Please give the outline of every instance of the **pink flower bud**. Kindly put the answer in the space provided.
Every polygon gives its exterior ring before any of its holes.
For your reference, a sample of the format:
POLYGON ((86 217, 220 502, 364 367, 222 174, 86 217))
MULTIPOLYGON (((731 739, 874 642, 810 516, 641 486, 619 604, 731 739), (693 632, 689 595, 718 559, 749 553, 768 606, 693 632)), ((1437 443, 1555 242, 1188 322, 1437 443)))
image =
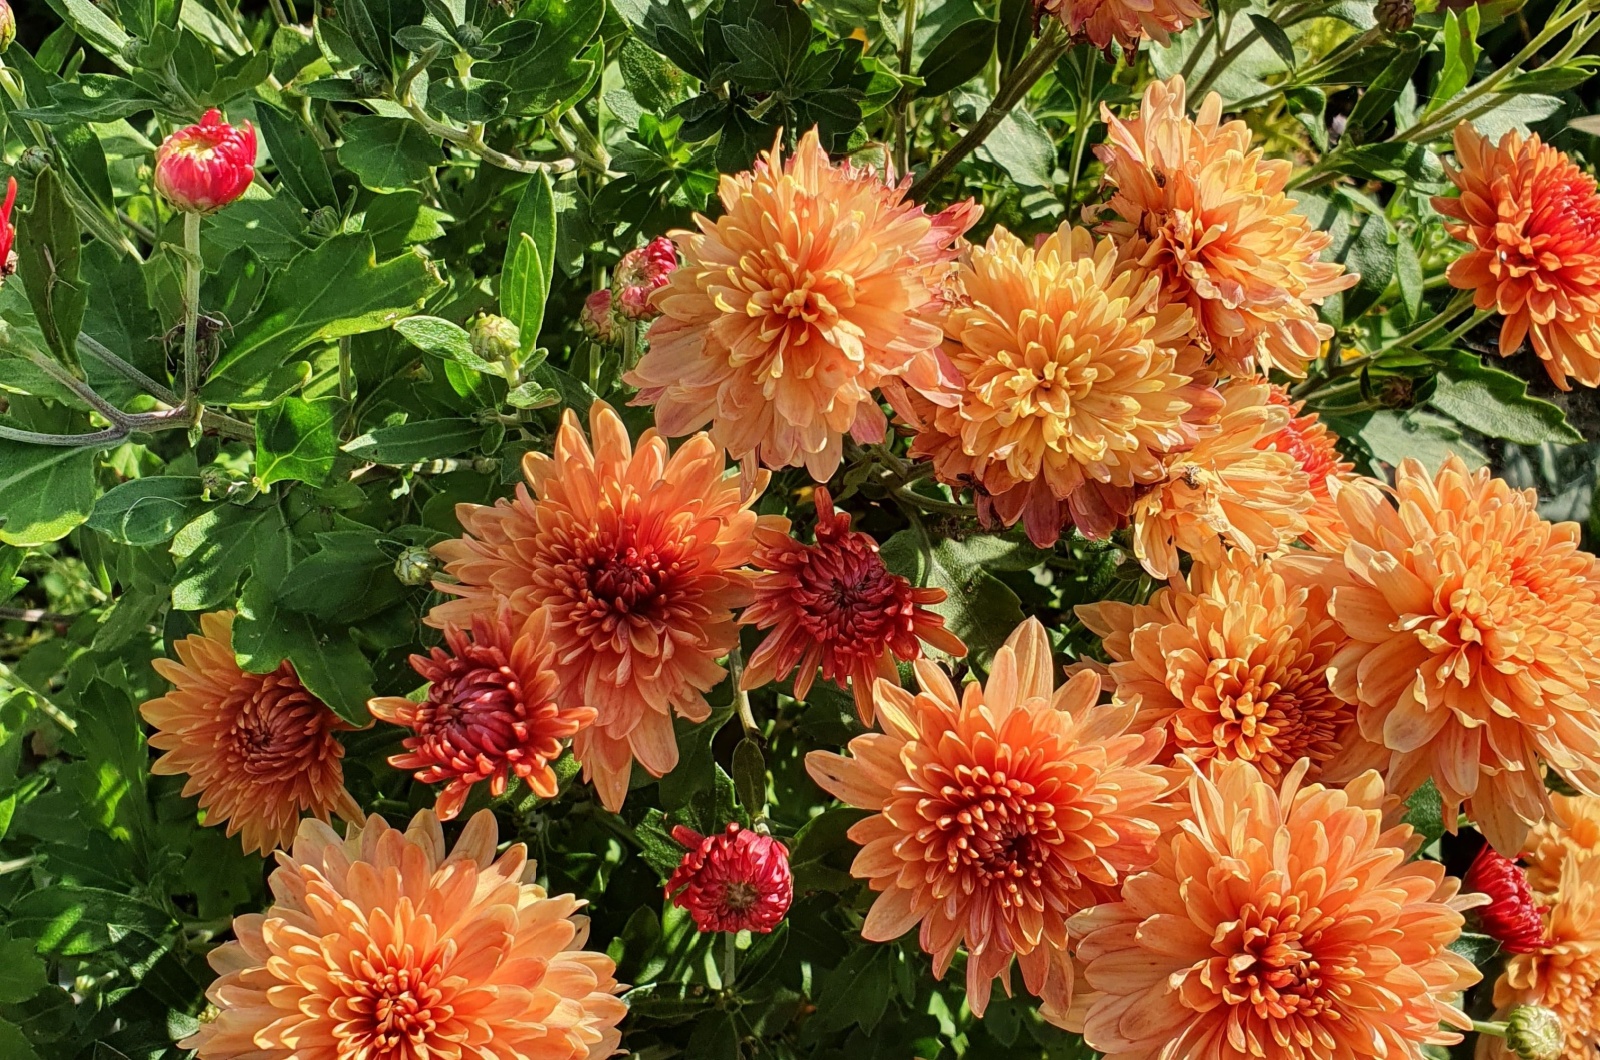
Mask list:
POLYGON ((643 247, 629 252, 621 259, 614 272, 613 289, 613 304, 617 313, 627 320, 651 320, 660 314, 651 303, 651 295, 669 282, 671 274, 679 267, 676 249, 668 237, 658 237, 643 247))
POLYGON ((203 213, 217 210, 241 197, 253 179, 257 147, 256 131, 247 121, 236 127, 224 122, 218 109, 212 108, 205 113, 200 123, 175 131, 161 145, 156 155, 155 182, 158 191, 178 210, 203 213))
POLYGON ((580 316, 580 324, 585 335, 602 344, 608 344, 615 339, 615 324, 612 312, 612 292, 608 289, 602 289, 593 292, 586 298, 580 316))

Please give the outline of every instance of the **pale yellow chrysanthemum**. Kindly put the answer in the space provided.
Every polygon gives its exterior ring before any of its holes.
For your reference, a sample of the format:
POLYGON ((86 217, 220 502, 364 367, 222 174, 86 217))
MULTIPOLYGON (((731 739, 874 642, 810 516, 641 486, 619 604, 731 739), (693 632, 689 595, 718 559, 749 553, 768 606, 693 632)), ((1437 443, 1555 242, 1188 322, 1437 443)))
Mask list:
POLYGON ((1159 278, 1122 262, 1112 239, 1095 240, 1087 230, 1064 225, 1034 248, 999 227, 984 246, 970 248, 957 274, 961 292, 944 314, 945 354, 960 386, 949 392, 913 396, 913 416, 919 429, 910 453, 931 458, 938 478, 956 489, 972 488, 982 517, 1011 525, 1021 520, 1030 537, 1043 548, 1055 542, 1064 524, 1075 523, 1088 534, 1104 535, 1126 515, 1128 489, 1160 479, 1166 454, 1194 445, 1200 434, 1195 422, 1215 412, 1216 394, 1191 374, 1199 359, 1187 352, 1190 315, 1184 307, 1158 304, 1159 278))
POLYGON ((1338 264, 1319 260, 1332 239, 1294 212, 1296 204, 1284 191, 1293 168, 1288 161, 1264 159, 1244 122, 1221 122, 1222 102, 1216 92, 1207 96, 1194 120, 1187 113, 1183 78, 1148 85, 1139 115, 1123 121, 1102 104, 1102 114, 1109 127, 1105 143, 1096 149, 1115 192, 1107 207, 1120 218, 1102 227, 1127 245, 1127 254, 1162 277, 1166 298, 1189 306, 1195 313, 1196 339, 1206 346, 1220 369, 1236 376, 1277 369, 1300 377, 1333 330, 1317 319, 1316 307, 1323 299, 1358 282, 1338 264))
POLYGON ((708 424, 711 435, 735 459, 776 468, 803 464, 817 481, 827 481, 838 466, 846 433, 862 441, 881 441, 887 421, 872 391, 905 375, 910 386, 935 385, 939 327, 920 317, 932 308, 962 236, 982 211, 968 199, 932 216, 905 196, 909 182, 896 183, 871 169, 832 163, 814 130, 804 135, 787 162, 776 145, 747 172, 722 176, 719 191, 724 213, 715 221, 697 215, 698 232, 673 232, 684 262, 650 301, 662 315, 650 326, 648 353, 623 378, 641 390, 635 403, 654 406, 657 425, 668 437, 686 434, 708 424))
POLYGON ((1206 433, 1195 447, 1166 458, 1164 479, 1142 491, 1133 506, 1134 552, 1151 576, 1166 579, 1179 573, 1179 549, 1210 563, 1220 563, 1228 546, 1256 556, 1282 551, 1308 532, 1307 514, 1314 501, 1307 473, 1294 456, 1266 445, 1290 420, 1289 408, 1270 402, 1267 386, 1236 382, 1224 385, 1219 429, 1206 433))

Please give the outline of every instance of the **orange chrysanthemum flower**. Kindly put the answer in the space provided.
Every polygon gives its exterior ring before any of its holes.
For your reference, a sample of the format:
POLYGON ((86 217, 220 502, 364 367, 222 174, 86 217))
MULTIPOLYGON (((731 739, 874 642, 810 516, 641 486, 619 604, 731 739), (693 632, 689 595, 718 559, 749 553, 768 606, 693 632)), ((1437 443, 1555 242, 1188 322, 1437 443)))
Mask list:
POLYGON ((306 821, 270 880, 275 902, 266 912, 234 919, 235 940, 215 949, 208 959, 220 976, 207 991, 218 1016, 180 1044, 204 1060, 596 1060, 616 1051, 627 1006, 618 998, 612 959, 583 949, 588 921, 575 913, 585 903, 570 895, 546 896, 520 842, 496 858, 497 828, 488 810, 472 816, 448 858, 441 825, 430 811, 420 812, 403 833, 375 814, 342 840, 325 823, 306 821))
POLYGON ((1154 818, 1168 782, 1151 761, 1164 743, 1160 732, 1128 733, 1132 708, 1098 707, 1098 680, 1083 672, 1056 690, 1048 640, 1041 624, 1030 618, 998 650, 986 684, 969 683, 960 694, 938 667, 923 659, 914 664, 922 691, 915 695, 883 680, 876 685, 877 712, 885 729, 850 741, 851 758, 817 750, 807 756, 807 769, 820 786, 849 805, 876 812, 850 829, 850 838, 862 845, 851 871, 879 892, 862 930, 868 941, 890 941, 920 923, 920 944, 933 955, 935 976, 943 977, 961 945, 967 950, 967 1002, 981 1016, 996 978, 1006 976, 1015 957, 1029 991, 1042 998, 1044 1018, 1061 1024, 1071 1004, 1074 974, 1067 947, 1067 917, 1111 896, 1124 875, 1149 865, 1161 829, 1154 818))
POLYGON ((960 238, 981 212, 968 200, 931 217, 904 196, 910 182, 897 184, 869 168, 832 164, 813 129, 785 163, 777 146, 756 161, 753 171, 722 176, 719 193, 725 212, 715 221, 697 215, 698 233, 672 232, 684 261, 651 302, 663 314, 649 329, 649 351, 624 379, 641 390, 635 403, 654 406, 658 427, 672 437, 709 425, 713 438, 739 460, 778 468, 803 464, 817 481, 829 480, 839 463, 846 432, 863 441, 881 441, 887 422, 872 390, 904 375, 921 387, 938 382, 933 353, 942 338, 936 325, 918 318, 933 305, 960 238))
POLYGON ((1179 573, 1179 548, 1213 564, 1220 564, 1228 546, 1256 556, 1282 551, 1309 531, 1306 513, 1314 502, 1308 476, 1294 456, 1263 444, 1282 431, 1290 419, 1289 409, 1268 401, 1268 387, 1235 382, 1224 385, 1220 428, 1204 435, 1194 448, 1167 457, 1163 480, 1141 491, 1133 506, 1134 552, 1149 573, 1158 578, 1170 578, 1179 573))
POLYGON ((1448 277, 1454 287, 1475 292, 1475 307, 1503 314, 1498 350, 1504 358, 1517 352, 1528 337, 1552 381, 1563 390, 1570 389, 1569 376, 1590 387, 1600 385, 1600 199, 1594 178, 1536 135, 1525 137, 1515 130, 1506 132, 1496 147, 1464 121, 1455 131, 1456 165, 1447 170, 1461 192, 1459 198, 1434 197, 1433 206, 1448 218, 1446 231, 1472 248, 1449 266, 1448 277))
POLYGON ((1078 915, 1072 922, 1091 995, 1083 1034, 1107 1060, 1353 1060, 1370 1057, 1422 1059, 1424 1044, 1451 1044, 1461 1038, 1439 1024, 1466 1029, 1471 1023, 1448 999, 1480 979, 1471 961, 1447 949, 1464 927, 1461 912, 1482 898, 1457 895, 1459 883, 1438 862, 1409 859, 1421 842, 1407 825, 1383 827, 1383 780, 1370 771, 1342 790, 1304 784, 1305 765, 1290 770, 1279 785, 1247 761, 1216 761, 1189 782, 1191 813, 1161 846, 1155 867, 1128 880, 1119 900, 1078 915))
POLYGON ((1044 548, 1054 543, 1067 520, 1094 536, 1110 532, 1127 512, 1126 489, 1161 477, 1164 454, 1194 445, 1200 433, 1193 422, 1215 412, 1215 394, 1190 374, 1195 357, 1184 355, 1191 315, 1181 306, 1159 307, 1159 279, 1140 269, 1123 267, 1112 239, 1095 240, 1087 230, 1064 225, 1034 248, 999 227, 984 246, 970 248, 959 271, 961 294, 944 313, 945 352, 960 383, 954 391, 911 396, 912 414, 919 431, 910 454, 930 457, 940 480, 958 489, 972 487, 982 516, 1011 526, 1021 520, 1031 539, 1044 548))
MULTIPOLYGON (((1600 1048, 1600 858, 1590 856, 1578 847, 1567 847, 1559 862, 1555 888, 1542 912, 1546 936, 1543 945, 1529 953, 1513 953, 1496 983, 1493 996, 1498 1018, 1505 1018, 1514 1007, 1526 1004, 1544 1006, 1559 1015, 1564 1035, 1562 1060, 1593 1060, 1600 1048)), ((1510 1060, 1514 1055, 1502 1039, 1480 1035, 1476 1060, 1510 1060)), ((1560 826, 1549 826, 1553 839, 1560 826)))
MULTIPOLYGON (((1358 721, 1365 738, 1382 748, 1391 790, 1405 797, 1431 776, 1443 798, 1445 825, 1453 829, 1462 803, 1495 850, 1514 857, 1531 827, 1552 812, 1540 760, 1585 792, 1600 793, 1600 574, 1594 557, 1580 550, 1577 523, 1550 524, 1539 516, 1534 490, 1516 491, 1484 469, 1472 473, 1454 456, 1433 476, 1413 459, 1399 465, 1392 503, 1381 486, 1367 479, 1349 483, 1335 493, 1353 542, 1343 554, 1343 583, 1333 590, 1331 612, 1352 639, 1334 660, 1334 691, 1359 706, 1358 721)), ((1363 754, 1351 768, 1365 768, 1374 761, 1363 754)))
POLYGON ((1333 559, 1306 555, 1260 560, 1235 549, 1217 567, 1198 561, 1185 579, 1157 591, 1144 606, 1108 601, 1078 606, 1076 614, 1091 631, 1103 638, 1117 703, 1137 708, 1134 729, 1163 728, 1168 734, 1164 763, 1180 754, 1199 762, 1214 758, 1247 760, 1274 779, 1285 774, 1302 758, 1310 760, 1312 778, 1355 734, 1355 709, 1332 694, 1326 668, 1347 637, 1327 615, 1328 594, 1307 572, 1333 559))
POLYGON ((1600 798, 1552 794, 1553 815, 1534 826, 1522 853, 1530 886, 1541 903, 1549 905, 1559 893, 1562 867, 1567 860, 1588 858, 1600 852, 1600 798))
POLYGON ((303 686, 287 660, 270 673, 256 674, 240 669, 232 645, 233 611, 201 615, 200 631, 173 644, 179 660, 154 659, 154 670, 175 687, 168 694, 141 704, 140 715, 157 730, 149 738, 149 746, 166 752, 151 765, 152 774, 188 776, 182 795, 196 797, 208 825, 226 824, 226 835, 240 834, 245 849, 266 854, 291 842, 303 813, 308 812, 326 822, 332 813, 349 820, 361 820, 362 810, 343 785, 342 746, 332 734, 352 728, 303 686))
POLYGON ((1121 218, 1102 227, 1126 244, 1125 254, 1162 276, 1165 297, 1193 309, 1197 337, 1224 371, 1239 376, 1276 369, 1300 377, 1333 330, 1317 319, 1315 305, 1358 281, 1339 264, 1319 260, 1332 238, 1294 212, 1297 203, 1283 192, 1293 167, 1287 160, 1265 160, 1243 121, 1221 123, 1221 98, 1214 92, 1206 97, 1195 120, 1188 117, 1182 77, 1148 85, 1139 115, 1124 122, 1102 104, 1102 114, 1109 127, 1106 142, 1095 149, 1116 192, 1107 206, 1121 218))
POLYGON ((552 457, 529 452, 522 465, 529 485, 493 506, 459 505, 456 513, 467 535, 435 547, 456 583, 437 582, 438 589, 461 598, 435 607, 426 621, 437 627, 469 625, 474 614, 494 615, 504 603, 517 618, 547 610, 558 698, 563 707, 593 706, 598 718, 574 737, 573 750, 610 810, 624 802, 634 758, 656 777, 668 772, 679 758, 671 713, 701 722, 710 712, 703 695, 724 678, 720 660, 738 641, 734 610, 751 600, 749 577, 740 568, 752 558, 758 525, 778 525, 777 517, 758 518, 750 509, 765 482, 762 472, 751 495, 742 499, 739 480, 725 476, 724 454, 704 433, 691 437, 670 455, 666 441, 650 430, 633 447, 621 420, 610 407, 598 401, 589 412, 593 449, 571 410, 565 412, 552 457))
POLYGON ((421 703, 400 697, 382 697, 369 700, 369 711, 379 719, 413 731, 403 742, 406 751, 387 760, 398 769, 416 770, 416 779, 423 783, 447 782, 434 808, 442 821, 458 816, 474 784, 487 780, 491 796, 502 796, 512 775, 519 777, 541 798, 555 798, 559 789, 552 763, 561 755, 565 742, 597 717, 594 707, 563 705, 557 693, 559 680, 552 666, 548 610, 540 610, 517 629, 506 607, 496 616, 473 614, 471 633, 449 626, 445 632, 448 649, 434 647, 428 656, 413 655, 409 663, 430 685, 421 703))
POLYGON ((886 568, 875 541, 868 534, 850 531, 851 516, 835 510, 829 490, 817 486, 814 496, 818 516, 815 545, 804 545, 789 535, 787 523, 757 530, 753 602, 743 612, 741 622, 772 631, 753 653, 740 681, 746 691, 782 679, 799 667, 794 683, 794 697, 804 700, 820 667, 824 679, 852 691, 863 724, 873 724, 872 687, 878 677, 899 683, 896 660, 908 661, 921 657, 924 642, 957 658, 966 654, 965 644, 945 627, 943 618, 927 608, 947 598, 943 589, 917 587, 886 568))
POLYGON ((1035 0, 1038 17, 1049 16, 1056 18, 1070 34, 1086 40, 1106 52, 1114 41, 1131 55, 1145 37, 1167 45, 1171 36, 1207 16, 1207 7, 1196 0, 1035 0))
POLYGON ((1269 448, 1292 455, 1308 477, 1313 502, 1305 514, 1308 527, 1305 542, 1315 548, 1329 552, 1341 552, 1348 542, 1349 536, 1332 495, 1330 482, 1347 482, 1356 477, 1353 463, 1346 461, 1337 446, 1337 437, 1315 412, 1303 413, 1304 401, 1294 402, 1284 387, 1274 384, 1269 387, 1269 402, 1290 409, 1291 419, 1278 433, 1257 443, 1259 448, 1269 448))

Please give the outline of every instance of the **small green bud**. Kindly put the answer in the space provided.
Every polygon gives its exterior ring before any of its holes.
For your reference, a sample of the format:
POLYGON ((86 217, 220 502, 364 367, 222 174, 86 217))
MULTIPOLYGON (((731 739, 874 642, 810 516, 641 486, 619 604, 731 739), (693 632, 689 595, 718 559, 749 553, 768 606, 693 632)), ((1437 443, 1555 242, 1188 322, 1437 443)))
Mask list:
POLYGON ((409 586, 419 586, 427 584, 439 568, 438 562, 428 549, 420 546, 412 546, 404 550, 397 559, 394 566, 395 577, 403 584, 409 586))
POLYGON ((1549 1008, 1531 1005, 1521 1005, 1511 1010, 1507 1020, 1506 1044, 1522 1060, 1560 1060, 1564 1051, 1564 1030, 1559 1016, 1549 1008))
POLYGON ((516 324, 500 315, 482 314, 474 320, 469 331, 469 340, 473 352, 485 361, 513 363, 520 353, 520 333, 516 324))
POLYGON ((456 28, 454 32, 455 38, 462 47, 467 48, 474 47, 482 43, 484 36, 483 30, 472 23, 464 23, 456 28))
POLYGON ((226 471, 215 465, 208 465, 200 469, 200 477, 203 497, 207 499, 217 499, 227 496, 234 487, 234 483, 226 471))
POLYGON ((16 17, 9 3, 5 0, 0 0, 0 53, 4 52, 14 40, 16 33, 16 17))
POLYGON ((35 177, 53 164, 53 156, 49 150, 39 147, 29 147, 22 153, 15 167, 21 172, 35 177))
POLYGON ((1379 27, 1386 33, 1392 35, 1404 32, 1410 29, 1415 22, 1416 8, 1414 0, 1378 0, 1373 9, 1373 13, 1379 27))
POLYGON ((120 50, 120 58, 126 63, 132 66, 138 66, 142 64, 142 55, 145 42, 137 36, 130 36, 120 50))
POLYGON ((498 470, 500 466, 499 458, 480 456, 473 459, 471 463, 471 469, 476 473, 486 475, 492 474, 498 470))
POLYGON ((337 210, 328 206, 320 206, 312 213, 309 219, 308 226, 311 233, 319 238, 329 238, 339 233, 343 227, 341 218, 337 210))
POLYGON ((349 75, 353 90, 362 98, 385 98, 389 92, 389 81, 379 70, 369 65, 362 65, 355 68, 349 75))

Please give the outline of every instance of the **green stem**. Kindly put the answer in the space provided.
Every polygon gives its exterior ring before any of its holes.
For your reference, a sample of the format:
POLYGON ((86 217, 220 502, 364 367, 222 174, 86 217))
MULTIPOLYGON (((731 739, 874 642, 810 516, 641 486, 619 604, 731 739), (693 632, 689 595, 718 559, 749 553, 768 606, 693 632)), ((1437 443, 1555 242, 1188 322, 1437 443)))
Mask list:
MULTIPOLYGON (((897 174, 910 171, 910 134, 913 121, 913 101, 910 93, 902 91, 895 118, 895 144, 894 159, 897 174)), ((918 12, 918 0, 903 0, 902 32, 899 53, 900 71, 902 75, 910 75, 914 64, 914 46, 918 12)))
POLYGON ((891 492, 893 496, 903 503, 924 511, 949 514, 966 515, 972 514, 972 509, 968 505, 931 498, 916 492, 910 486, 902 485, 894 488, 891 492))
POLYGON ((87 333, 81 333, 78 338, 78 346, 87 354, 148 394, 170 405, 178 405, 182 400, 171 389, 151 378, 110 350, 87 333))
POLYGON ((183 336, 184 396, 186 402, 194 401, 199 387, 198 323, 202 261, 200 247, 201 214, 191 211, 184 214, 185 281, 184 296, 185 322, 183 336))
POLYGON ((352 401, 353 389, 352 381, 353 375, 351 357, 351 338, 342 336, 339 340, 338 369, 338 395, 341 401, 347 405, 352 401))
POLYGON ((724 946, 722 970, 723 987, 724 991, 732 991, 735 982, 737 963, 737 932, 724 932, 725 942, 724 946))
POLYGON ((1508 1025, 1505 1021, 1495 1022, 1488 1022, 1473 1020, 1471 1029, 1476 1033, 1504 1039, 1508 1031, 1508 1025))
POLYGON ((1076 188, 1081 176, 1083 159, 1088 140, 1088 134, 1093 122, 1092 104, 1094 71, 1094 63, 1092 59, 1086 64, 1074 62, 1079 74, 1079 95, 1074 134, 1074 140, 1067 193, 1070 203, 1076 204, 1076 188))
POLYGON ((910 190, 908 198, 920 202, 969 154, 982 144, 1004 118, 1042 76, 1052 68, 1071 43, 1058 21, 1050 20, 1041 36, 1028 54, 1002 83, 999 91, 975 124, 952 149, 946 152, 910 190))
POLYGON ((754 718, 749 693, 742 688, 743 663, 740 645, 736 643, 728 653, 727 660, 730 679, 732 683, 736 708, 742 727, 748 736, 760 738, 760 729, 754 718))

